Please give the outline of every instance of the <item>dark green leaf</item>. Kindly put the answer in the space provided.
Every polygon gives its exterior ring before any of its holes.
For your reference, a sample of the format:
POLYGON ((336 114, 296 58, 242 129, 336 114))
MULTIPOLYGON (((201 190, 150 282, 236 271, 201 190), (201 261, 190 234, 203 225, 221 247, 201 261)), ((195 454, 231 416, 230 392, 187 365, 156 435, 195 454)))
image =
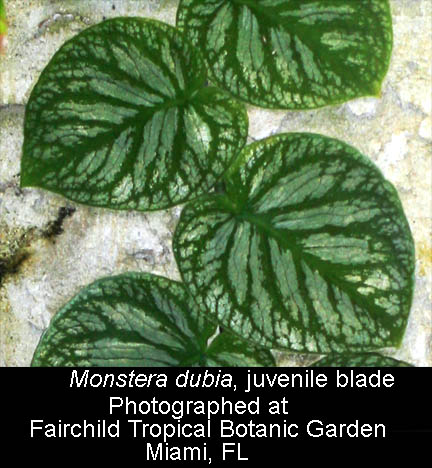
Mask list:
POLYGON ((174 205, 208 191, 224 173, 232 159, 244 145, 247 134, 247 117, 244 107, 217 89, 205 87, 206 70, 200 55, 175 28, 155 21, 133 18, 122 18, 107 21, 86 30, 65 44, 49 63, 32 92, 26 111, 24 144, 21 174, 21 186, 37 186, 63 195, 77 202, 116 209, 154 210, 174 205))
POLYGON ((183 285, 165 278, 148 274, 129 273, 114 277, 102 279, 85 288, 57 313, 41 340, 33 358, 32 366, 164 366, 209 365, 275 365, 270 352, 258 350, 237 340, 230 341, 225 333, 216 338, 208 349, 207 342, 215 333, 216 327, 191 307, 191 301, 183 285))
POLYGON ((263 140, 244 149, 226 176, 226 194, 214 195, 188 204, 182 213, 174 238, 174 251, 184 281, 200 308, 206 310, 223 325, 242 337, 264 346, 287 348, 295 351, 321 353, 370 350, 399 344, 404 333, 412 299, 414 266, 414 247, 409 227, 396 191, 370 160, 351 147, 337 140, 310 134, 285 134, 263 140))
POLYGON ((217 84, 242 100, 262 107, 297 109, 309 109, 342 102, 356 97, 379 94, 382 81, 387 71, 392 49, 392 22, 388 0, 181 0, 176 23, 194 44, 202 48, 214 80, 217 84))
POLYGON ((392 358, 386 357, 376 353, 364 353, 362 354, 332 355, 327 356, 320 360, 314 363, 311 367, 413 367, 404 361, 400 361, 392 358))

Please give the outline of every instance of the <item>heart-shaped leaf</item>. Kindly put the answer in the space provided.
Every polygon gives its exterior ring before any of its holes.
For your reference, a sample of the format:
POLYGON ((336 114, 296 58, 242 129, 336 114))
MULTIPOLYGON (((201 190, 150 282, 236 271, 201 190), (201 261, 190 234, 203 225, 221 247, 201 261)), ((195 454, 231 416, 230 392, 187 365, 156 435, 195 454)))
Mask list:
POLYGON ((337 140, 311 134, 286 134, 269 138, 246 147, 226 175, 226 193, 214 195, 188 204, 183 211, 174 236, 174 252, 183 278, 198 306, 240 336, 264 346, 287 348, 295 351, 321 353, 370 350, 399 344, 406 326, 413 294, 414 248, 411 233, 396 191, 370 160, 351 147, 337 140))
POLYGON ((217 327, 197 312, 183 284, 158 276, 138 273, 128 273, 119 276, 101 279, 85 288, 58 312, 42 337, 34 355, 32 366, 161 366, 224 365, 237 366, 242 365, 271 366, 275 363, 270 352, 233 338, 225 332, 217 336, 208 347, 207 342, 215 333, 217 327))
POLYGON ((246 141, 248 123, 245 107, 215 88, 206 87, 206 69, 200 54, 175 28, 159 22, 136 18, 117 18, 89 28, 66 43, 49 63, 32 92, 26 111, 21 178, 21 186, 37 186, 63 195, 72 200, 91 205, 120 209, 153 210, 174 205, 206 192, 216 183, 246 141))
POLYGON ((181 0, 177 17, 177 24, 194 44, 201 47, 212 73, 212 77, 217 84, 242 100, 262 107, 296 109, 309 109, 342 102, 356 97, 379 94, 381 83, 387 71, 392 49, 392 22, 388 0, 368 0, 364 1, 348 0, 181 0))
POLYGON ((386 357, 376 353, 364 353, 360 354, 332 355, 329 355, 314 363, 311 367, 413 367, 404 361, 400 361, 392 358, 386 357))

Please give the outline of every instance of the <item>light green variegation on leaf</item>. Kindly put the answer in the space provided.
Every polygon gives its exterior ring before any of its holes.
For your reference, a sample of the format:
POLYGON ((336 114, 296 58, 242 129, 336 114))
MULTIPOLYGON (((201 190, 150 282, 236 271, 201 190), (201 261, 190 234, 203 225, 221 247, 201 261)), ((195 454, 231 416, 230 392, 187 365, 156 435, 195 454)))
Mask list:
POLYGON ((387 71, 392 49, 392 22, 388 0, 181 0, 177 17, 177 24, 197 47, 202 48, 214 82, 240 99, 259 106, 274 108, 309 109, 342 102, 356 97, 379 94, 382 81, 387 71))
POLYGON ((215 333, 217 327, 195 310, 184 286, 180 283, 150 274, 129 273, 114 277, 102 279, 85 288, 59 311, 42 337, 33 358, 32 366, 215 366, 275 365, 271 353, 239 340, 225 332, 215 337, 209 347, 208 342, 215 333))
POLYGON ((226 175, 226 193, 214 195, 188 204, 182 213, 174 238, 174 252, 183 278, 198 306, 240 336, 263 346, 315 353, 358 352, 399 345, 405 329, 413 295, 414 248, 411 233, 396 191, 370 160, 351 147, 337 140, 311 134, 284 134, 267 139, 246 147, 226 175))
POLYGON ((248 122, 244 107, 216 88, 206 87, 206 68, 199 53, 175 28, 159 22, 136 18, 119 18, 101 23, 84 31, 62 46, 47 66, 33 90, 26 109, 21 185, 41 187, 81 203, 115 209, 156 210, 177 204, 209 191, 223 174, 246 140, 248 122))
POLYGON ((329 355, 314 363, 311 367, 412 367, 411 365, 403 361, 401 361, 375 353, 363 353, 361 354, 329 355))

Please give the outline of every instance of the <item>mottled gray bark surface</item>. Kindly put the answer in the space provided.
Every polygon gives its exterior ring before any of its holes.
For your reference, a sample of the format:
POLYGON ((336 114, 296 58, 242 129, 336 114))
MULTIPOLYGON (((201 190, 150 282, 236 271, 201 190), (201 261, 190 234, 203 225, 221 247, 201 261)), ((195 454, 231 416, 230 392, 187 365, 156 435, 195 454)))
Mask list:
MULTIPOLYGON (((8 0, 9 32, 6 54, 0 58, 0 265, 4 273, 0 287, 0 366, 28 366, 41 334, 56 311, 85 285, 100 277, 127 271, 147 271, 179 279, 171 248, 171 239, 181 208, 148 214, 116 212, 72 204, 61 197, 36 189, 18 189, 25 103, 41 71, 62 43, 84 28, 105 18, 124 15, 152 17, 174 24, 177 0, 76 0, 72 1, 8 0)), ((400 350, 386 350, 386 354, 405 360, 415 365, 432 366, 432 314, 431 305, 432 245, 432 215, 431 176, 432 171, 431 74, 430 64, 432 59, 431 26, 432 3, 428 0, 391 0, 394 28, 394 49, 390 69, 385 81, 381 98, 360 99, 340 106, 305 112, 270 111, 249 108, 250 140, 262 138, 278 132, 305 131, 320 133, 344 140, 372 158, 398 190, 412 230, 416 245, 416 287, 413 306, 403 345, 400 350)), ((311 361, 307 356, 292 357, 281 354, 279 361, 281 365, 302 365, 311 361)))

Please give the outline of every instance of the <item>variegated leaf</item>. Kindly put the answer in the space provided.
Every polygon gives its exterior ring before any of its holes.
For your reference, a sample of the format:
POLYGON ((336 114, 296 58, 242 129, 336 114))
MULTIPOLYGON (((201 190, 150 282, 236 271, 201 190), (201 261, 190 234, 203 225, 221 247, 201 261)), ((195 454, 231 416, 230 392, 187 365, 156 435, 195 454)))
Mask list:
POLYGON ((369 95, 379 95, 382 81, 388 68, 392 47, 392 22, 388 0, 181 0, 176 22, 194 44, 202 49, 212 74, 214 82, 242 100, 262 107, 296 109, 309 109, 342 102, 357 97, 369 95))
POLYGON ((177 366, 232 365, 275 365, 270 352, 230 338, 224 333, 216 337, 208 348, 207 342, 215 333, 216 327, 194 308, 183 284, 159 276, 138 273, 128 273, 116 277, 104 278, 86 287, 57 313, 41 339, 33 358, 32 366, 177 366))
POLYGON ((223 174, 234 157, 245 143, 248 124, 244 107, 219 90, 206 86, 206 69, 199 52, 173 27, 156 21, 136 18, 116 18, 87 29, 62 46, 47 66, 33 90, 26 110, 24 142, 20 185, 41 187, 81 203, 117 209, 153 210, 175 205, 209 191, 223 174))
POLYGON ((174 238, 174 251, 183 278, 198 306, 240 336, 264 346, 287 348, 294 351, 320 353, 373 350, 384 346, 398 346, 405 330, 413 294, 414 248, 411 233, 396 191, 370 160, 351 147, 337 140, 311 134, 283 134, 252 144, 244 149, 226 176, 226 193, 211 196, 188 204, 182 213, 174 238))

